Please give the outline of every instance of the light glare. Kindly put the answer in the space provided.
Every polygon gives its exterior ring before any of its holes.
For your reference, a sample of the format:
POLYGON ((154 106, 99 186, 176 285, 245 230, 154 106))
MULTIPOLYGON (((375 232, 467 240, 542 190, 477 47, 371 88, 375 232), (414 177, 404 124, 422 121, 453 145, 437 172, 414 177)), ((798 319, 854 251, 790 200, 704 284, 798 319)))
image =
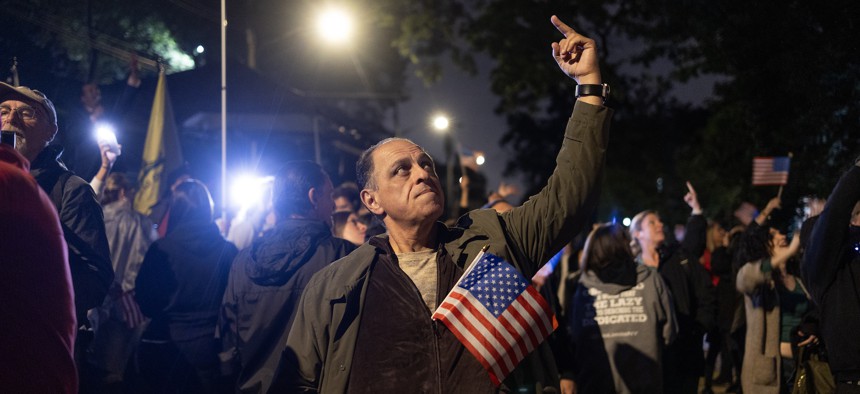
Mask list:
POLYGON ((479 166, 484 164, 485 162, 485 157, 482 155, 478 155, 476 158, 476 164, 479 165, 479 166))
POLYGON ((247 174, 236 177, 232 185, 231 192, 232 202, 234 206, 238 207, 242 210, 258 205, 262 205, 267 189, 267 185, 273 181, 273 177, 270 176, 264 177, 251 174, 247 174))
POLYGON ((115 129, 111 124, 105 123, 100 123, 96 125, 95 133, 97 141, 100 143, 105 143, 113 145, 117 145, 117 139, 115 129))
POLYGON ((349 15, 341 9, 329 9, 320 15, 317 22, 317 28, 318 32, 324 40, 333 43, 344 43, 350 39, 352 32, 352 21, 349 15))
POLYGON ((433 127, 437 130, 442 131, 447 130, 450 124, 449 120, 446 116, 442 115, 437 115, 433 120, 433 127))

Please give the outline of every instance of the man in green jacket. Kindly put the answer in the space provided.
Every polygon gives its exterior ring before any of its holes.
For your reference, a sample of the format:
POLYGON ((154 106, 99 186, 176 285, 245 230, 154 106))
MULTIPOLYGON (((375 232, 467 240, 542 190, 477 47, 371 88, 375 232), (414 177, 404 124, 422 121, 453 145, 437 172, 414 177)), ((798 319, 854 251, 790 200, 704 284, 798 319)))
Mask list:
POLYGON ((387 227, 387 236, 377 236, 351 254, 316 273, 306 288, 283 354, 276 380, 269 392, 381 392, 488 393, 500 390, 539 392, 546 387, 559 387, 558 373, 550 348, 545 342, 525 358, 497 389, 485 370, 445 326, 430 319, 432 314, 482 247, 489 245, 488 252, 503 257, 529 278, 585 225, 597 197, 596 187, 604 161, 611 110, 602 106, 608 88, 601 81, 594 40, 582 36, 553 16, 552 22, 566 38, 552 44, 553 56, 564 73, 577 81, 580 93, 557 158, 557 166, 544 189, 521 206, 500 215, 493 210, 475 210, 462 217, 452 229, 437 222, 444 209, 444 195, 430 155, 409 140, 394 138, 385 140, 365 151, 357 164, 362 201, 387 227))

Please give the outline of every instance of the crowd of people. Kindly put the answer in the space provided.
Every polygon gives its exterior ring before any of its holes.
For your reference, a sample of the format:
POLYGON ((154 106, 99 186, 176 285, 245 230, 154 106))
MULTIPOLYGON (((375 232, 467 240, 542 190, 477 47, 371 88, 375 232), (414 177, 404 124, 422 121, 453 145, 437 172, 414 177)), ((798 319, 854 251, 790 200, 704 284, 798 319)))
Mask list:
POLYGON ((0 244, 4 253, 0 348, 5 356, 0 384, 4 391, 60 393, 411 392, 710 393, 715 381, 729 384, 731 392, 788 393, 802 385, 809 392, 860 393, 860 303, 860 161, 841 178, 820 214, 812 215, 789 241, 781 229, 768 225, 768 216, 782 205, 777 196, 756 216, 733 227, 706 218, 692 183, 683 199, 691 211, 678 239, 667 232, 657 210, 642 210, 628 225, 588 222, 598 199, 612 113, 604 104, 608 90, 601 77, 595 43, 553 16, 551 22, 564 37, 551 44, 553 57, 564 74, 577 82, 577 99, 547 186, 518 207, 508 201, 512 188, 502 185, 481 209, 469 210, 467 196, 460 201, 460 219, 442 223, 446 202, 433 159, 423 148, 403 138, 388 138, 367 149, 356 162, 357 182, 335 186, 320 164, 304 161, 287 162, 275 175, 266 203, 230 226, 214 221, 212 197, 204 184, 182 171, 171 174, 163 197, 147 216, 133 210, 134 181, 110 170, 119 152, 110 146, 101 146, 102 167, 90 183, 70 172, 61 161, 62 148, 49 144, 58 132, 57 113, 51 101, 37 90, 0 83, 0 117, 3 133, 14 134, 12 146, 0 143, 0 244), (452 329, 430 318, 475 258, 486 251, 504 259, 532 281, 556 312, 560 328, 525 356, 498 386, 452 329))

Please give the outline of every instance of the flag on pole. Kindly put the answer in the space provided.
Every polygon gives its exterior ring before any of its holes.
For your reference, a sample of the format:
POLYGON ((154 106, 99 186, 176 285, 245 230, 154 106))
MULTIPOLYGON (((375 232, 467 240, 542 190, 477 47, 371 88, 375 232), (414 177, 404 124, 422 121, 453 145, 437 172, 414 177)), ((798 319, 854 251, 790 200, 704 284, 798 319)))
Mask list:
POLYGON ((497 387, 516 366, 557 328, 558 324, 548 303, 519 271, 499 257, 483 253, 478 255, 470 268, 433 314, 432 319, 442 321, 465 347, 487 369, 491 380, 497 387))
POLYGON ((788 180, 790 161, 790 157, 753 157, 753 169, 752 182, 753 186, 764 185, 785 185, 788 180))
POLYGON ((139 188, 134 201, 134 208, 145 215, 149 215, 152 207, 158 200, 164 189, 171 186, 165 184, 167 175, 172 171, 179 168, 183 162, 182 155, 166 82, 164 70, 160 73, 154 98, 143 154, 143 162, 138 176, 139 188))

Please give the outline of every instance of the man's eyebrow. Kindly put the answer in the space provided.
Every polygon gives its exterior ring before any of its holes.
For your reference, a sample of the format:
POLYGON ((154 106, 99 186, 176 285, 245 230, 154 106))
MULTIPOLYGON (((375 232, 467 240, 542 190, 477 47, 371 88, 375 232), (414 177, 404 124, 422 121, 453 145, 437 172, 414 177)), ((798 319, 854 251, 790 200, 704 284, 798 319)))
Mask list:
POLYGON ((411 158, 405 157, 394 161, 391 165, 390 168, 392 170, 400 166, 406 166, 410 164, 411 162, 411 158))

